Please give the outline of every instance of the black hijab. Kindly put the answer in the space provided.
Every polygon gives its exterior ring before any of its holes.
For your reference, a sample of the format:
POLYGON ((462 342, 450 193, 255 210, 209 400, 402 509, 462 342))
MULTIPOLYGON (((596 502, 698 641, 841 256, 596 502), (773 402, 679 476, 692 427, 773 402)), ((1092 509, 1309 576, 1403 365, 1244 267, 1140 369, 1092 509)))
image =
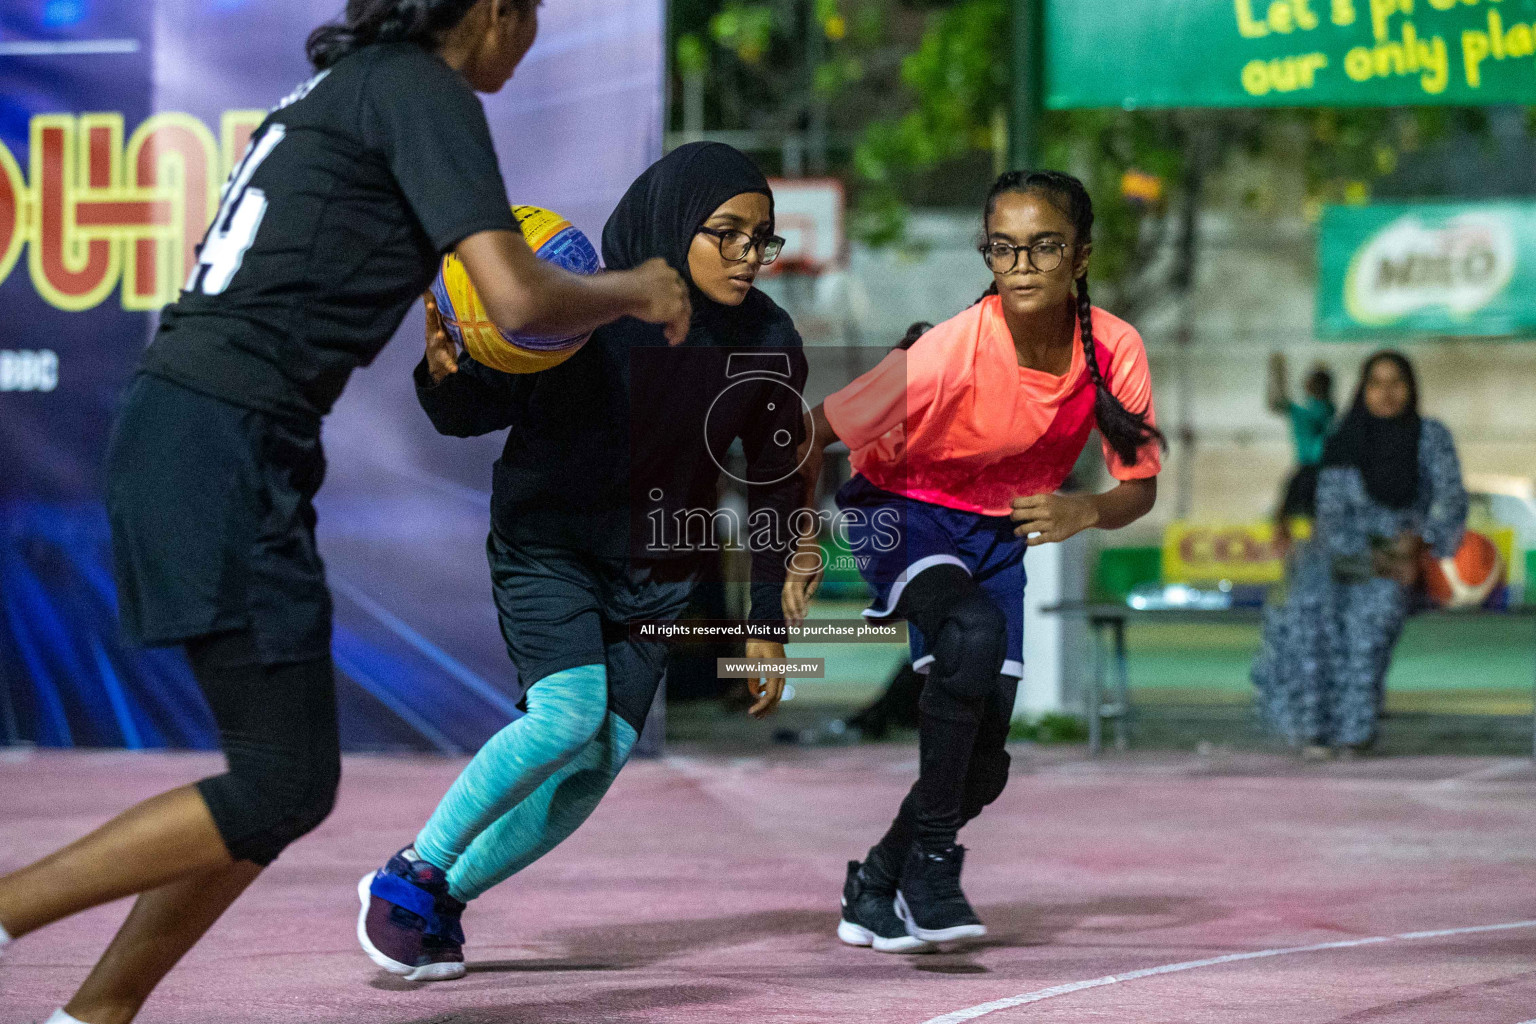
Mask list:
MULTIPOLYGON (((685 345, 668 346, 661 326, 624 316, 595 330, 586 345, 562 364, 536 374, 508 375, 485 371, 505 383, 508 394, 488 393, 489 416, 505 416, 508 401, 522 404, 493 476, 492 518, 500 535, 518 543, 551 544, 608 558, 662 558, 648 539, 653 525, 716 503, 720 468, 731 441, 759 410, 750 404, 764 386, 738 388, 729 360, 742 348, 784 351, 803 386, 804 356, 791 318, 759 289, 753 287, 739 307, 722 306, 693 291, 694 316, 685 345)), ((721 204, 742 193, 770 193, 764 174, 741 153, 721 144, 692 144, 676 150, 647 169, 628 190, 603 229, 603 251, 609 269, 630 269, 659 256, 687 279, 687 254, 698 229, 721 204)), ((798 494, 761 499, 786 502, 779 521, 786 521, 798 494)), ((681 545, 665 557, 690 558, 692 549, 681 545)), ((797 414, 786 428, 799 427, 797 414)))
POLYGON ((688 251, 700 227, 722 204, 742 193, 761 193, 770 197, 770 232, 772 228, 772 193, 767 179, 754 162, 734 148, 718 142, 696 142, 680 146, 649 167, 630 186, 604 227, 602 239, 604 262, 610 270, 632 269, 650 258, 660 256, 689 283, 696 320, 737 313, 748 317, 759 311, 756 288, 740 307, 725 307, 705 297, 692 282, 688 267, 688 251))
POLYGON ((1360 471, 1367 492, 1376 501, 1390 508, 1404 509, 1413 505, 1418 496, 1420 479, 1419 462, 1421 423, 1416 375, 1408 359, 1396 351, 1381 351, 1369 357, 1362 366, 1360 381, 1351 407, 1326 444, 1323 466, 1353 466, 1360 471), (1365 405, 1364 390, 1371 371, 1376 364, 1383 361, 1394 363, 1408 385, 1408 401, 1402 413, 1392 418, 1380 418, 1371 414, 1365 405))

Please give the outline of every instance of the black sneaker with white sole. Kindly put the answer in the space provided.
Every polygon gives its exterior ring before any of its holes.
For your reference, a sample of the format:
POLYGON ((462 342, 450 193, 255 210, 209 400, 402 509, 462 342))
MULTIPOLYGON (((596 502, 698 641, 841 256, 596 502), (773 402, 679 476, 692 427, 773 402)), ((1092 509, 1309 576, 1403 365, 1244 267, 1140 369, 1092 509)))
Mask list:
POLYGON ((929 943, 941 943, 984 936, 987 932, 959 886, 965 848, 956 844, 936 852, 914 844, 903 866, 894 909, 902 920, 909 935, 929 943))
POLYGON ((919 952, 930 949, 928 944, 910 935, 894 909, 896 890, 894 874, 880 870, 877 851, 872 851, 867 862, 850 861, 842 897, 842 915, 837 931, 839 939, 848 945, 868 947, 880 952, 903 953, 919 952))

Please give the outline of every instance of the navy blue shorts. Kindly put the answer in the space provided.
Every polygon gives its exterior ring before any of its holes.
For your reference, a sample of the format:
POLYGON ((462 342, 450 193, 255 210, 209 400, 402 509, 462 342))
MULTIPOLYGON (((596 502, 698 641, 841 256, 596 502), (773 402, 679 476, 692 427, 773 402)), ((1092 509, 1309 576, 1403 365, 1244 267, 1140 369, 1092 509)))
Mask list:
MULTIPOLYGON (((879 489, 857 473, 838 492, 837 499, 850 549, 875 596, 863 615, 874 620, 893 618, 904 587, 925 569, 945 564, 963 567, 1004 614, 1007 625, 1007 649, 1010 655, 1004 662, 1003 675, 1023 677, 1023 609, 1026 539, 1015 536, 1012 519, 971 513, 905 497, 879 489)), ((924 673, 933 659, 920 632, 909 624, 909 639, 913 669, 924 673)))

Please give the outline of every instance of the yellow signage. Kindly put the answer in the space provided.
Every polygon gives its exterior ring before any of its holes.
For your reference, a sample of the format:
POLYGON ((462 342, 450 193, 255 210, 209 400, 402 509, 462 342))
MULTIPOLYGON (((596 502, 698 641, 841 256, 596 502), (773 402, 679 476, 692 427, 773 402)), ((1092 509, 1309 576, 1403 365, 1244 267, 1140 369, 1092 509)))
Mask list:
MULTIPOLYGON (((1222 523, 1179 521, 1169 525, 1164 535, 1162 558, 1164 582, 1194 585, 1213 585, 1224 581, 1238 585, 1266 585, 1282 582, 1284 575, 1284 558, 1272 522, 1222 523)), ((1309 525, 1299 519, 1293 529, 1293 538, 1299 541, 1311 535, 1309 525)))

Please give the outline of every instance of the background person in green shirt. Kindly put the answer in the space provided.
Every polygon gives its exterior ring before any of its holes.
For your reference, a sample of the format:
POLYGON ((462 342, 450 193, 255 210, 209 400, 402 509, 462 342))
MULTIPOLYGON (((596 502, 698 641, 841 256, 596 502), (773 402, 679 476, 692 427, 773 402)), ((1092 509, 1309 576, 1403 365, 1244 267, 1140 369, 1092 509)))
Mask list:
POLYGON ((1291 545, 1290 522, 1293 518, 1312 518, 1315 513, 1318 473, 1326 441, 1332 430, 1337 409, 1333 400, 1333 375, 1325 364, 1313 364, 1305 377, 1301 401, 1293 401, 1289 394, 1287 364, 1283 354, 1278 352, 1271 355, 1266 393, 1268 407, 1273 413, 1288 416, 1298 466, 1287 479, 1276 518, 1276 542, 1283 553, 1291 545))

